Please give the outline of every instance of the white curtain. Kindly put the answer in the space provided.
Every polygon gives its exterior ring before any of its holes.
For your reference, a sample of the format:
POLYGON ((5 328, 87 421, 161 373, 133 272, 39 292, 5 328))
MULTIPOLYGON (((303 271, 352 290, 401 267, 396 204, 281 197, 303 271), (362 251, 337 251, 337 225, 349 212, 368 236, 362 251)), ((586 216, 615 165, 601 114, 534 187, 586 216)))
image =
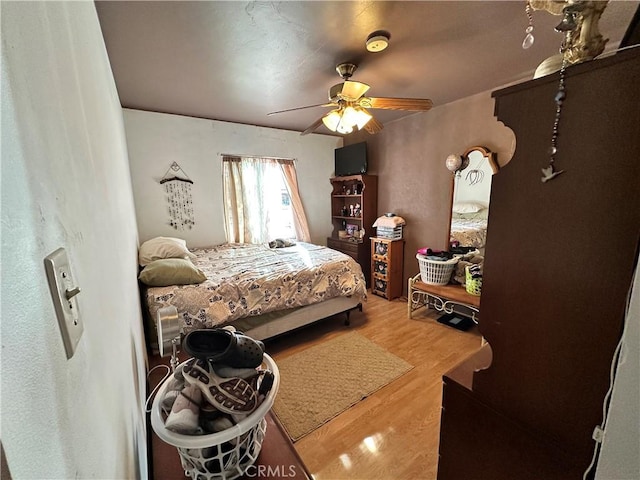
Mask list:
POLYGON ((286 185, 291 201, 292 218, 296 239, 309 242, 310 237, 306 219, 299 194, 293 161, 256 157, 223 156, 223 191, 226 237, 228 242, 239 243, 263 243, 271 240, 281 232, 288 220, 285 217, 287 213, 282 211, 282 184, 286 185))
POLYGON ((309 242, 310 240, 310 234, 307 220, 299 193, 297 178, 294 162, 290 160, 283 160, 278 162, 281 168, 291 201, 293 212, 293 220, 297 239, 302 241, 309 242))

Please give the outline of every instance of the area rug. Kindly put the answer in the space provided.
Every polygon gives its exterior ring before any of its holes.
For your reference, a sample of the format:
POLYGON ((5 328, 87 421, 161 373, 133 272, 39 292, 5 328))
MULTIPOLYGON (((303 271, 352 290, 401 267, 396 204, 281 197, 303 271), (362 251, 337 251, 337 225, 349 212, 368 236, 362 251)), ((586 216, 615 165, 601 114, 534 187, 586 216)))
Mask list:
POLYGON ((273 410, 289 435, 294 442, 306 435, 410 370, 413 366, 382 348, 356 332, 350 332, 276 362, 280 372, 281 384, 274 403, 273 410))

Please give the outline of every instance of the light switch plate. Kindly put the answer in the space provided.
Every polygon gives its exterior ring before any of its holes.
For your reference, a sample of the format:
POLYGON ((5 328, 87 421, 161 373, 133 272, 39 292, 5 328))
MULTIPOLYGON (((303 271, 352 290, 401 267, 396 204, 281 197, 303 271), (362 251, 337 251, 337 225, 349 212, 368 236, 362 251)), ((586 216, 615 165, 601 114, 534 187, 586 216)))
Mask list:
POLYGON ((81 291, 76 284, 72 274, 69 258, 64 248, 59 248, 44 259, 46 274, 65 348, 68 360, 74 355, 77 345, 83 332, 83 325, 78 308, 77 295, 81 291))

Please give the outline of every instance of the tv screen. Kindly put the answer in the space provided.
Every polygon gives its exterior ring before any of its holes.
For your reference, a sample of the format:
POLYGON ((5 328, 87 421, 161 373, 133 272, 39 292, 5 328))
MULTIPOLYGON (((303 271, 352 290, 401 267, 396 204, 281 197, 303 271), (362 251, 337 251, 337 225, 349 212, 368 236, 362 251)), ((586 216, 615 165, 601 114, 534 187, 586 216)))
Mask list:
POLYGON ((335 149, 335 176, 343 176, 367 173, 367 155, 366 142, 362 142, 335 149))

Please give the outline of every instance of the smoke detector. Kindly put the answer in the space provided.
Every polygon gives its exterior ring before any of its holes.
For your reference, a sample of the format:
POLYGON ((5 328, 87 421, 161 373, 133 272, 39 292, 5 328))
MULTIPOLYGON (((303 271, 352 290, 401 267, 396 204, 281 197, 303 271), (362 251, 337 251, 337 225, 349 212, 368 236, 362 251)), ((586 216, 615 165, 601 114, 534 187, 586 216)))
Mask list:
POLYGON ((389 43, 390 33, 383 31, 377 31, 370 34, 367 39, 366 43, 366 47, 368 51, 373 52, 380 52, 388 47, 389 43))

